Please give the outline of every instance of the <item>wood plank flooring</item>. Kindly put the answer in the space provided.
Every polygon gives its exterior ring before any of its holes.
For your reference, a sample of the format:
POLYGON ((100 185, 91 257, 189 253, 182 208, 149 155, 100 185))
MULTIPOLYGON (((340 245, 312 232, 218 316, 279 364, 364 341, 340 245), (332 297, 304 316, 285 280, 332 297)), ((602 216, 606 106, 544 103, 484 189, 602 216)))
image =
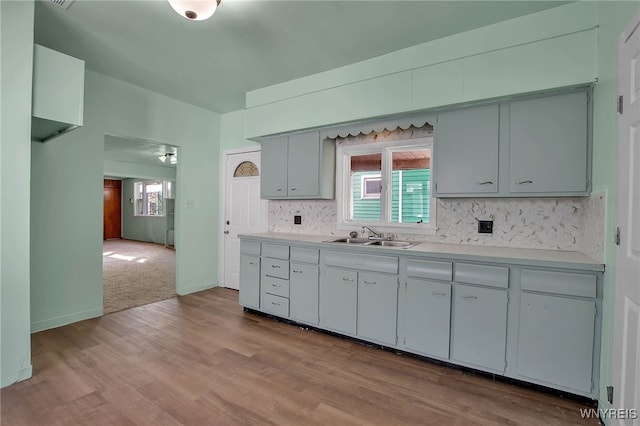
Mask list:
POLYGON ((579 408, 591 408, 580 403, 369 347, 347 340, 244 312, 238 304, 237 291, 218 288, 115 313, 32 335, 34 378, 2 389, 0 422, 3 426, 14 425, 226 425, 247 424, 270 425, 563 425, 598 424, 597 420, 581 420, 579 408))

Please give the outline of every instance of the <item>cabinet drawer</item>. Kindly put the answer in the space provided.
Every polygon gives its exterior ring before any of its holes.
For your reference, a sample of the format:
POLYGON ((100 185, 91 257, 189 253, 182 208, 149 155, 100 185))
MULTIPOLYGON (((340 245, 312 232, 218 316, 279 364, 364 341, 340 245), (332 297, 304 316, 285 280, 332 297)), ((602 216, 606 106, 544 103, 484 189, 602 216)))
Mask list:
POLYGON ((266 257, 278 259, 289 260, 289 245, 270 244, 266 243, 262 245, 262 255, 266 257))
POLYGON ((398 270, 398 258, 394 257, 373 255, 355 253, 351 253, 335 251, 328 251, 325 258, 325 264, 329 266, 334 266, 338 267, 356 269, 394 274, 397 274, 398 270))
POLYGON ((262 245, 258 242, 248 241, 241 241, 240 246, 240 252, 244 254, 252 255, 256 256, 260 256, 261 246, 262 245))
POLYGON ((407 262, 407 274, 409 277, 433 279, 447 281, 452 281, 452 263, 450 262, 437 261, 413 259, 409 259, 407 262))
POLYGON ((296 261, 305 263, 318 264, 319 250, 311 248, 306 248, 292 247, 290 255, 292 261, 296 261))
POLYGON ((283 279, 266 276, 261 279, 261 292, 288 298, 289 296, 289 280, 283 279))
POLYGON ((284 260, 275 259, 267 258, 262 258, 261 263, 261 269, 263 277, 267 276, 272 277, 285 279, 289 279, 289 262, 284 260))
POLYGON ((289 299, 282 297, 265 293, 263 293, 262 296, 261 307, 263 311, 285 318, 289 316, 289 299))
POLYGON ((522 290, 525 290, 582 297, 596 298, 597 294, 596 275, 586 275, 561 272, 537 270, 528 270, 524 269, 521 274, 521 282, 522 290))
POLYGON ((454 280, 458 282, 469 283, 501 288, 508 288, 509 268, 507 267, 481 265, 462 263, 455 263, 455 269, 454 280))

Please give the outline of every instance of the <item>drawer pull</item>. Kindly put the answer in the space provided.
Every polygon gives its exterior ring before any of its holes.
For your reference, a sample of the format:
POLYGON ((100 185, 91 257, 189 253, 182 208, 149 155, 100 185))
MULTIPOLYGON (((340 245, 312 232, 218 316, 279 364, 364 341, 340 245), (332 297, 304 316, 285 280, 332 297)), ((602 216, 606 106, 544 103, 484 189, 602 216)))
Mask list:
POLYGON ((303 272, 300 270, 292 270, 293 273, 301 274, 303 272))
POLYGON ((368 281, 364 280, 364 284, 369 285, 376 285, 376 282, 374 281, 368 281))
POLYGON ((493 181, 482 181, 484 182, 479 182, 478 185, 492 185, 494 184, 493 181))
POLYGON ((518 185, 525 184, 531 184, 534 182, 531 180, 521 180, 523 181, 518 181, 517 183, 518 185))
POLYGON ((298 189, 294 187, 289 189, 292 191, 296 191, 298 189))
POLYGON ((272 300, 271 304, 276 306, 280 306, 280 303, 274 302, 272 300))
POLYGON ((344 281, 353 282, 354 280, 353 278, 349 278, 343 277, 342 280, 344 281))
POLYGON ((255 262, 249 262, 249 265, 254 265, 254 266, 258 264, 255 262))
POLYGON ((283 287, 280 285, 282 284, 278 284, 272 283, 272 287, 277 288, 283 287))
POLYGON ((280 266, 278 265, 273 265, 272 263, 271 267, 275 269, 280 269, 280 266))
POLYGON ((478 296, 472 295, 461 295, 460 297, 463 299, 467 300, 469 299, 473 300, 477 300, 478 298, 478 296))
POLYGON ((445 296, 448 294, 444 292, 432 291, 432 295, 437 296, 445 296))
POLYGON ((282 188, 278 188, 277 191, 280 192, 284 190, 282 188))

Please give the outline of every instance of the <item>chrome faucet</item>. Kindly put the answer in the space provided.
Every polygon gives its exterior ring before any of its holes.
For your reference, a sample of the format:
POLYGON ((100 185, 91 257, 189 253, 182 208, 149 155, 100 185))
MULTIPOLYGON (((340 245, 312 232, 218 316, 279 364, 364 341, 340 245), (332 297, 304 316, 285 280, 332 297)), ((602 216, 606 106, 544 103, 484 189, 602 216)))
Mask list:
POLYGON ((385 238, 383 233, 380 233, 371 228, 367 226, 362 226, 362 232, 364 236, 365 230, 369 230, 369 237, 367 237, 371 240, 384 240, 384 238, 385 238))

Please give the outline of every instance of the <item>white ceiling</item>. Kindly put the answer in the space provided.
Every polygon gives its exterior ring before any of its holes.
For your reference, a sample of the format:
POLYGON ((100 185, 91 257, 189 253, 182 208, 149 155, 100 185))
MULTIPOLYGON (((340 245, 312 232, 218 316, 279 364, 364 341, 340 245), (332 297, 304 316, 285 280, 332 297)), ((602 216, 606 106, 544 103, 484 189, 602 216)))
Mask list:
POLYGON ((169 164, 169 161, 161 162, 158 157, 167 153, 172 153, 177 155, 177 147, 170 145, 157 143, 144 140, 118 137, 117 136, 105 135, 104 142, 104 159, 108 160, 165 167, 176 168, 176 165, 169 164))
POLYGON ((220 113, 243 109, 247 91, 350 64, 410 46, 564 4, 559 1, 393 1, 314 1, 224 0, 213 17, 207 21, 191 22, 177 15, 165 0, 124 1, 76 0, 67 11, 47 2, 36 2, 35 39, 37 43, 85 60, 87 69, 220 113))

